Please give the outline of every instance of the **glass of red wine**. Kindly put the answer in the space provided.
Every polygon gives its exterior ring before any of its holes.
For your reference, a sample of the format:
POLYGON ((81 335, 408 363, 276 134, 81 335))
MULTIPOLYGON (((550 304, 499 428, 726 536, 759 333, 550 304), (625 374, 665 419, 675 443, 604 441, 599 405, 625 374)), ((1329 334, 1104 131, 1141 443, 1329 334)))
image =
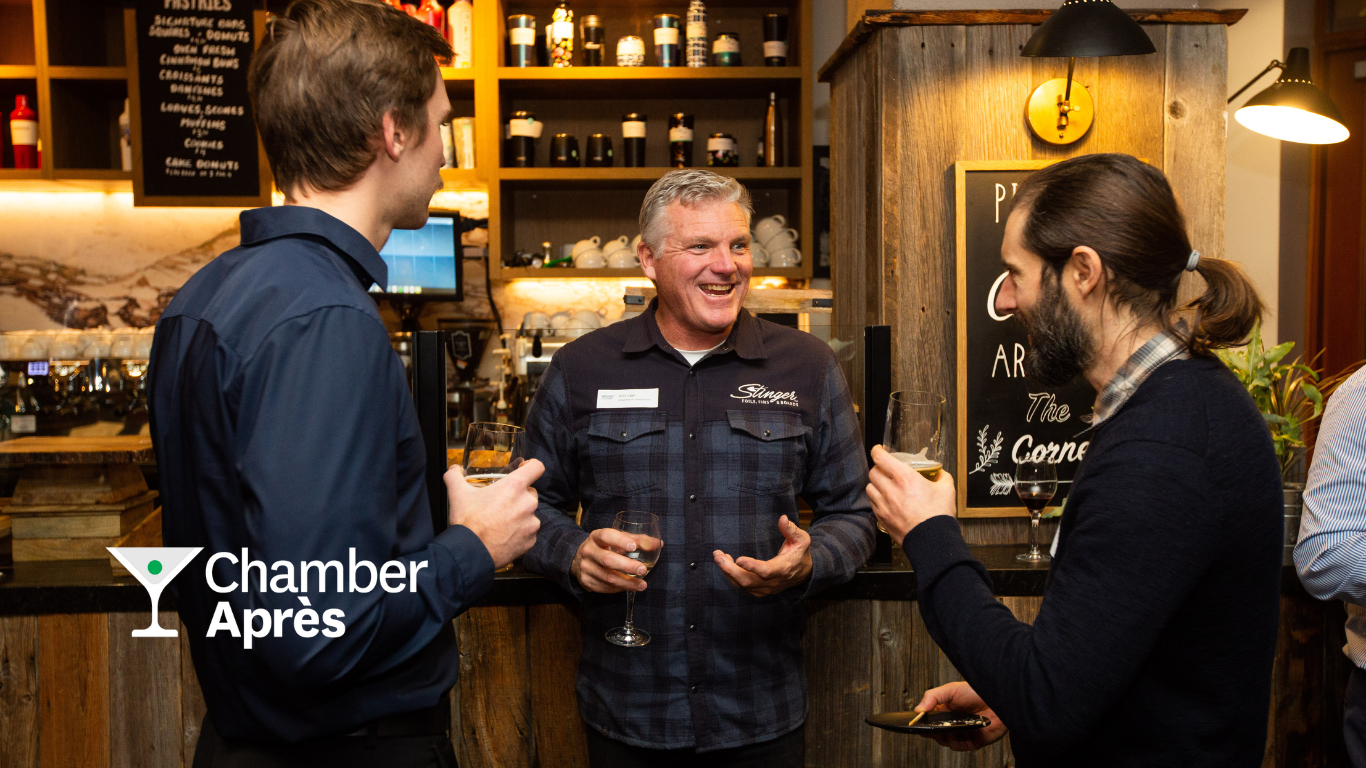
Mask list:
POLYGON ((1049 556, 1041 551, 1039 543, 1039 527, 1041 513, 1056 494, 1058 485, 1056 464, 1045 458, 1037 461, 1026 458, 1017 464, 1015 475, 1015 487, 1018 495, 1030 513, 1029 552, 1017 555, 1017 560, 1032 562, 1042 562, 1050 560, 1049 556))

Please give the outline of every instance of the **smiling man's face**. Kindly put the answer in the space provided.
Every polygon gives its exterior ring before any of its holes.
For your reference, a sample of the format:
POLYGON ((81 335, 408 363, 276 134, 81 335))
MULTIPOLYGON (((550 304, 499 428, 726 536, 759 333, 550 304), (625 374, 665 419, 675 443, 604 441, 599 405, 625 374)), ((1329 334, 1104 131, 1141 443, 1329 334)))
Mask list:
POLYGON ((645 274, 656 283, 659 301, 656 318, 665 337, 676 349, 706 349, 723 341, 737 318, 747 291, 753 267, 749 250, 750 233, 744 209, 738 202, 710 201, 687 207, 675 201, 665 211, 667 230, 657 254, 642 242, 639 253, 645 274))

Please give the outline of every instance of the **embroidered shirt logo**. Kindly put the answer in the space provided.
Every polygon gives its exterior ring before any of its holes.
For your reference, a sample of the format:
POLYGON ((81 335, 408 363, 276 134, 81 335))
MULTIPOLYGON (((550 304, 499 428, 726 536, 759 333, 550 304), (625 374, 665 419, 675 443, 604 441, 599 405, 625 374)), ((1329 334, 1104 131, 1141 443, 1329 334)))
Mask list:
POLYGON ((767 405, 781 405, 797 407, 799 404, 796 392, 792 391, 784 392, 771 390, 761 384, 748 384, 738 387, 740 394, 733 394, 729 397, 739 399, 746 404, 767 405))

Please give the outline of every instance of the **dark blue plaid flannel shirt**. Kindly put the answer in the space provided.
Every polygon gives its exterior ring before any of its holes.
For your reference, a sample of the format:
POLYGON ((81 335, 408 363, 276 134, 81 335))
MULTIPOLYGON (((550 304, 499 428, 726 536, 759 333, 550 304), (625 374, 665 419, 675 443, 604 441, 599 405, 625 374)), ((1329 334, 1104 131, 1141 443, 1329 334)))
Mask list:
POLYGON ((660 336, 652 305, 643 315, 594 332, 560 349, 542 378, 526 422, 533 452, 548 468, 539 482, 541 528, 536 545, 523 559, 527 568, 552 578, 580 599, 583 651, 577 681, 579 705, 588 726, 613 739, 653 749, 695 748, 700 752, 767 741, 796 729, 807 711, 801 639, 805 618, 801 600, 848 579, 868 560, 875 542, 875 523, 865 491, 868 467, 847 385, 830 348, 816 337, 742 313, 727 341, 692 367, 660 336), (615 513, 628 509, 649 511, 661 516, 663 554, 635 603, 635 622, 654 638, 648 646, 626 649, 605 642, 603 633, 624 623, 626 595, 586 593, 568 572, 578 548, 592 530, 611 526, 615 513), (774 557, 783 543, 778 517, 797 519, 799 496, 815 511, 810 531, 813 570, 808 582, 771 597, 754 597, 732 585, 711 558, 714 549, 763 560, 774 557), (657 407, 598 408, 603 390, 657 390, 657 407), (582 504, 582 527, 574 522, 582 504))

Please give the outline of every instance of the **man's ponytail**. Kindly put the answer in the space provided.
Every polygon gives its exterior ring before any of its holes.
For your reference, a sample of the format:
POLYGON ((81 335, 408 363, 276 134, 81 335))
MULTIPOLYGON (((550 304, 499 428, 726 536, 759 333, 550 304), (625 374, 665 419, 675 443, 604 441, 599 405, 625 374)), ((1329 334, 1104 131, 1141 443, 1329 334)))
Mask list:
POLYGON ((1254 285, 1239 265, 1223 259, 1200 258, 1195 269, 1207 283, 1205 292, 1187 304, 1186 308, 1194 311, 1189 330, 1189 347, 1193 353, 1202 354, 1214 349, 1244 344, 1264 312, 1264 305, 1254 285))

